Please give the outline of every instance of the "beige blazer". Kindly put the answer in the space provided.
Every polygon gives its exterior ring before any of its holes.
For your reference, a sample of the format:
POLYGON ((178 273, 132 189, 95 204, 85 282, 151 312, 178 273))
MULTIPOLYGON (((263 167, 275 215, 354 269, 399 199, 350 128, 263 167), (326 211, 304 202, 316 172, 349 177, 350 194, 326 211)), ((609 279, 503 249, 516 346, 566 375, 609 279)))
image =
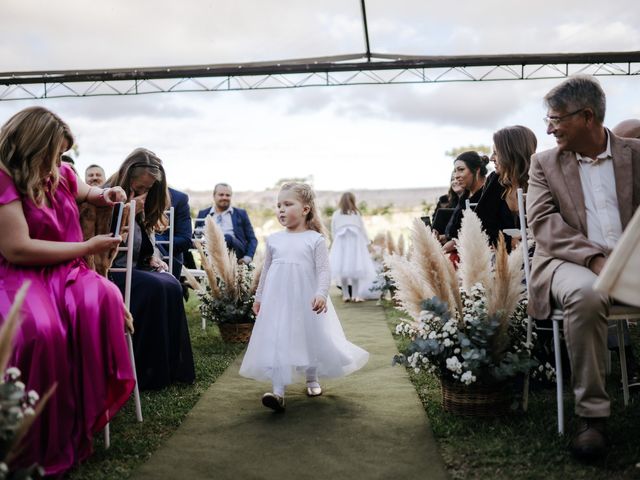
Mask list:
MULTIPOLYGON (((555 148, 532 155, 527 200, 527 218, 536 242, 536 249, 532 261, 529 312, 534 318, 542 319, 549 318, 551 307, 551 282, 556 268, 564 262, 570 262, 586 267, 594 256, 609 253, 588 239, 585 203, 576 156, 574 152, 560 152, 555 148)), ((619 138, 609 132, 621 223, 624 230, 640 202, 640 140, 619 138)))

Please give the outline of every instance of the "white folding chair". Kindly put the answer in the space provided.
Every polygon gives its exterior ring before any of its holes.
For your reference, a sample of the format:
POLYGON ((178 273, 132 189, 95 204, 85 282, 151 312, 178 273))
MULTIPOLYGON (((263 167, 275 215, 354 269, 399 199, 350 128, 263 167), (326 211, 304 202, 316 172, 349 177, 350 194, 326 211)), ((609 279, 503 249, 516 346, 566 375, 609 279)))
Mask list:
MULTIPOLYGON (((124 302, 127 309, 130 309, 133 262, 133 250, 135 227, 135 199, 129 203, 128 235, 126 247, 119 247, 117 252, 126 252, 126 268, 112 268, 108 271, 115 273, 125 273, 125 279, 124 302)), ((143 421, 140 396, 138 385, 135 360, 131 335, 125 330, 125 334, 135 381, 134 394, 136 417, 139 423, 143 421)), ((107 423, 104 432, 105 448, 110 448, 110 432, 109 423, 107 423)))
MULTIPOLYGON (((552 322, 556 378, 556 391, 558 434, 564 434, 563 376, 562 371, 561 343, 561 333, 560 329, 564 318, 563 309, 553 308, 549 318, 552 322)), ((640 318, 640 309, 635 307, 629 307, 618 305, 612 305, 607 318, 608 322, 613 322, 617 331, 623 387, 624 406, 627 406, 629 401, 628 378, 626 364, 623 323, 629 319, 640 318)), ((521 243, 523 250, 525 278, 527 293, 530 299, 529 285, 531 277, 528 252, 526 223, 525 194, 520 187, 517 192, 520 228, 522 239, 521 243)), ((528 403, 529 377, 527 374, 522 404, 525 409, 528 403)), ((527 332, 527 344, 531 343, 533 319, 528 315, 527 332)))
MULTIPOLYGON (((197 218, 193 221, 194 226, 193 230, 194 238, 202 242, 204 241, 204 228, 205 218, 197 218)), ((206 275, 203 269, 188 269, 187 271, 200 282, 206 277, 206 275)), ((206 328, 206 320, 203 316, 202 321, 202 329, 205 330, 206 328)))
POLYGON ((167 216, 169 221, 168 234, 168 240, 158 240, 154 237, 155 245, 161 245, 165 246, 165 251, 167 251, 169 255, 162 255, 162 260, 167 262, 169 268, 169 272, 173 272, 174 243, 174 207, 170 207, 165 213, 167 216))

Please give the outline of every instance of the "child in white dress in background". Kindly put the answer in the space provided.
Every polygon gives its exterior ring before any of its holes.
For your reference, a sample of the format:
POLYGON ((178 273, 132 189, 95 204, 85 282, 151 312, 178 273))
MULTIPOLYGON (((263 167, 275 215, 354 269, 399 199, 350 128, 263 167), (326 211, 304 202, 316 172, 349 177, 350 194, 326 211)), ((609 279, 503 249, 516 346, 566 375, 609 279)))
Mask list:
POLYGON ((336 284, 341 286, 343 301, 347 302, 352 300, 359 303, 365 298, 371 298, 367 291, 375 281, 377 274, 368 250, 369 239, 353 193, 347 192, 342 195, 338 207, 332 218, 332 231, 333 241, 330 253, 330 262, 333 278, 336 284), (349 285, 351 285, 351 296, 349 292, 349 285))
POLYGON ((287 183, 282 186, 277 199, 278 220, 286 229, 268 237, 266 241, 266 255, 253 308, 257 318, 247 350, 240 369, 240 375, 262 381, 272 381, 273 391, 263 394, 262 404, 278 412, 284 411, 285 387, 301 377, 306 379, 306 392, 309 397, 323 394, 318 377, 341 377, 360 369, 368 360, 368 353, 347 340, 328 294, 331 279, 328 252, 322 226, 315 204, 315 194, 308 185, 300 183, 287 183))

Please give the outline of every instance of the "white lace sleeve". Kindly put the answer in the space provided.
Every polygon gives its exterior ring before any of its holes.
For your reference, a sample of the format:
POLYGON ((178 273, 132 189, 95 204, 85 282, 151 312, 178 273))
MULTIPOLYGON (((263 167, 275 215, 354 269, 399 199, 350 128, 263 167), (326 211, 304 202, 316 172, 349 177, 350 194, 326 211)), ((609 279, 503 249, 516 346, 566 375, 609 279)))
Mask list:
POLYGON ((269 244, 267 240, 266 245, 266 252, 264 261, 260 276, 259 283, 256 291, 255 298, 255 302, 261 302, 262 293, 264 288, 265 278, 266 280, 267 273, 270 267, 272 259, 271 249, 269 244))
POLYGON ((327 298, 331 280, 331 276, 329 256, 328 250, 326 244, 326 238, 323 236, 316 241, 314 253, 315 267, 318 284, 316 294, 325 298, 327 298))

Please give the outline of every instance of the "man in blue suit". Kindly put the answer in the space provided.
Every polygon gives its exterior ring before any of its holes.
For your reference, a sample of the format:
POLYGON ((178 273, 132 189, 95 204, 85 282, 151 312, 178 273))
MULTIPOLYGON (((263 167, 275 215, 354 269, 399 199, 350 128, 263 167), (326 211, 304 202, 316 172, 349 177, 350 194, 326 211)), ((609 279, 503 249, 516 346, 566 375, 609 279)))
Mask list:
POLYGON ((207 216, 211 216, 220 227, 224 235, 227 246, 230 250, 234 250, 239 261, 247 264, 252 261, 257 245, 257 240, 246 210, 231 206, 232 189, 228 184, 220 183, 215 186, 213 193, 213 198, 214 202, 213 206, 199 211, 195 224, 196 232, 200 229, 204 227, 204 222, 207 216))
MULTIPOLYGON (((189 249, 192 248, 192 229, 191 218, 188 195, 172 188, 169 189, 171 204, 174 208, 174 238, 173 242, 174 250, 174 259, 172 267, 171 265, 173 275, 179 280, 182 266, 184 262, 184 256, 189 253, 189 249)), ((169 234, 167 230, 165 233, 156 235, 156 240, 169 241, 169 234)), ((164 255, 168 255, 168 249, 163 245, 159 245, 158 247, 164 255)))

